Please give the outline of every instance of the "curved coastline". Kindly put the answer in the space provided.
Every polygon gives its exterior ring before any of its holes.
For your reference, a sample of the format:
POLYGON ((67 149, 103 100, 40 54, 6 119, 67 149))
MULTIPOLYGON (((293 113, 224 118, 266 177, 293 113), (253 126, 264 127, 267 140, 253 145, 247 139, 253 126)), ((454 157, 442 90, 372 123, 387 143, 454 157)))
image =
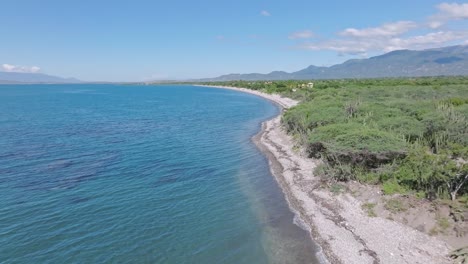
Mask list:
POLYGON ((300 103, 290 98, 285 98, 275 94, 268 94, 244 88, 221 86, 197 85, 205 87, 227 89, 253 94, 268 99, 280 107, 281 111, 277 116, 262 123, 262 130, 251 139, 268 159, 272 173, 283 192, 291 210, 297 217, 301 226, 309 231, 312 240, 318 244, 322 250, 317 253, 322 262, 339 263, 451 263, 447 256, 451 248, 446 243, 402 224, 390 220, 377 217, 369 217, 361 208, 361 203, 349 194, 333 195, 329 191, 319 187, 321 181, 313 175, 313 170, 319 162, 305 157, 293 149, 294 141, 281 127, 281 118, 283 111, 300 103))

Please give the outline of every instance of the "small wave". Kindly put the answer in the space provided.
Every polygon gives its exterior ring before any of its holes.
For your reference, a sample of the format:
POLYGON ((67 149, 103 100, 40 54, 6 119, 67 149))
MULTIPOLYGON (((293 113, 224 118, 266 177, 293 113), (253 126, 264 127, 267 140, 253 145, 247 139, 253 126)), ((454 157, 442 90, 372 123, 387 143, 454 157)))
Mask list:
POLYGON ((295 209, 291 209, 294 215, 293 219, 293 223, 302 229, 308 232, 311 232, 311 230, 310 228, 304 220, 299 216, 299 211, 298 213, 295 209))
MULTIPOLYGON (((294 214, 293 223, 302 229, 306 231, 311 235, 312 235, 310 226, 301 218, 298 211, 290 207, 290 209, 293 213, 294 214)), ((315 243, 314 243, 318 250, 315 254, 320 264, 330 264, 326 258, 326 257, 321 246, 315 243)))

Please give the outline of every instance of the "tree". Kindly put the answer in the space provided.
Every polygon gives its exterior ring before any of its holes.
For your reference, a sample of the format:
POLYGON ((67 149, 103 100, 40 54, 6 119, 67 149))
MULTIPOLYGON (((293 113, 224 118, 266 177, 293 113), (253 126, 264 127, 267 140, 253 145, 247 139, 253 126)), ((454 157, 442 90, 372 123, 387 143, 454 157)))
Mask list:
POLYGON ((461 188, 467 183, 468 179, 468 167, 466 163, 459 166, 461 167, 459 171, 448 181, 446 183, 450 193, 451 199, 452 201, 456 200, 456 197, 461 188))

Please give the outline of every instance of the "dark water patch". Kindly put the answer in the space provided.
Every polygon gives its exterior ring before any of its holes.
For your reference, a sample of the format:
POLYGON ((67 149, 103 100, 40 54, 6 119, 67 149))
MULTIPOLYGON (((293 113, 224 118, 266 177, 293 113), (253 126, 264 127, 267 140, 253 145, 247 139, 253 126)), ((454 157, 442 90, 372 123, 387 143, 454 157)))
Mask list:
POLYGON ((179 179, 180 178, 175 175, 168 175, 160 177, 159 177, 153 185, 154 188, 157 188, 167 184, 169 184, 177 182, 179 179))
MULTIPOLYGON (((8 168, 2 169, 4 168, 0 168, 0 175, 9 175, 13 173, 16 173, 14 169, 8 168)), ((0 183, 3 180, 7 179, 7 177, 0 177, 0 183)))
POLYGON ((17 198, 16 200, 15 198, 15 205, 21 205, 26 203, 26 200, 25 200, 21 198, 17 198))
POLYGON ((96 177, 97 173, 96 171, 92 172, 84 172, 79 174, 79 175, 68 177, 61 179, 56 182, 55 182, 54 186, 50 187, 51 190, 62 189, 72 189, 78 187, 79 184, 85 181, 91 180, 92 178, 96 177))
POLYGON ((201 177, 206 177, 210 175, 213 175, 217 170, 213 168, 205 168, 203 169, 197 170, 195 174, 195 176, 196 178, 201 177))
POLYGON ((29 176, 27 179, 21 179, 21 181, 16 180, 17 183, 13 186, 16 188, 21 190, 36 191, 45 191, 61 189, 71 189, 75 187, 80 182, 74 177, 65 178, 55 177, 46 177, 43 175, 37 175, 39 176, 34 178, 29 176))
MULTIPOLYGON (((29 167, 22 172, 28 173, 23 177, 22 177, 20 182, 15 185, 16 188, 32 190, 46 190, 69 189, 75 188, 83 182, 95 179, 101 173, 105 171, 110 166, 118 162, 118 155, 111 154, 99 157, 95 160, 90 161, 79 159, 69 160, 71 159, 57 160, 48 163, 41 168, 29 167)), ((81 155, 80 158, 87 157, 95 158, 91 155, 81 155)), ((10 170, 10 175, 14 171, 10 170)))
POLYGON ((0 153, 0 159, 12 158, 16 156, 18 154, 11 152, 9 153, 0 153))

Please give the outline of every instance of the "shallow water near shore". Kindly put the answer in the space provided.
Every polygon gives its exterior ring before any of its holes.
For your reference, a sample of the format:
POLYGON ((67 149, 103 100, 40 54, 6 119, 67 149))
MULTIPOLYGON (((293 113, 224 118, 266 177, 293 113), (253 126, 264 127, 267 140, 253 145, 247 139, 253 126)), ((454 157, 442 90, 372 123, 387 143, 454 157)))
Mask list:
POLYGON ((0 246, 0 262, 29 263, 108 262, 157 263, 318 263, 316 256, 317 248, 306 231, 293 224, 294 214, 290 211, 282 193, 270 172, 267 160, 250 140, 259 131, 261 122, 278 114, 278 109, 270 102, 256 96, 229 90, 189 86, 137 86, 80 84, 76 85, 0 85, 0 246))

